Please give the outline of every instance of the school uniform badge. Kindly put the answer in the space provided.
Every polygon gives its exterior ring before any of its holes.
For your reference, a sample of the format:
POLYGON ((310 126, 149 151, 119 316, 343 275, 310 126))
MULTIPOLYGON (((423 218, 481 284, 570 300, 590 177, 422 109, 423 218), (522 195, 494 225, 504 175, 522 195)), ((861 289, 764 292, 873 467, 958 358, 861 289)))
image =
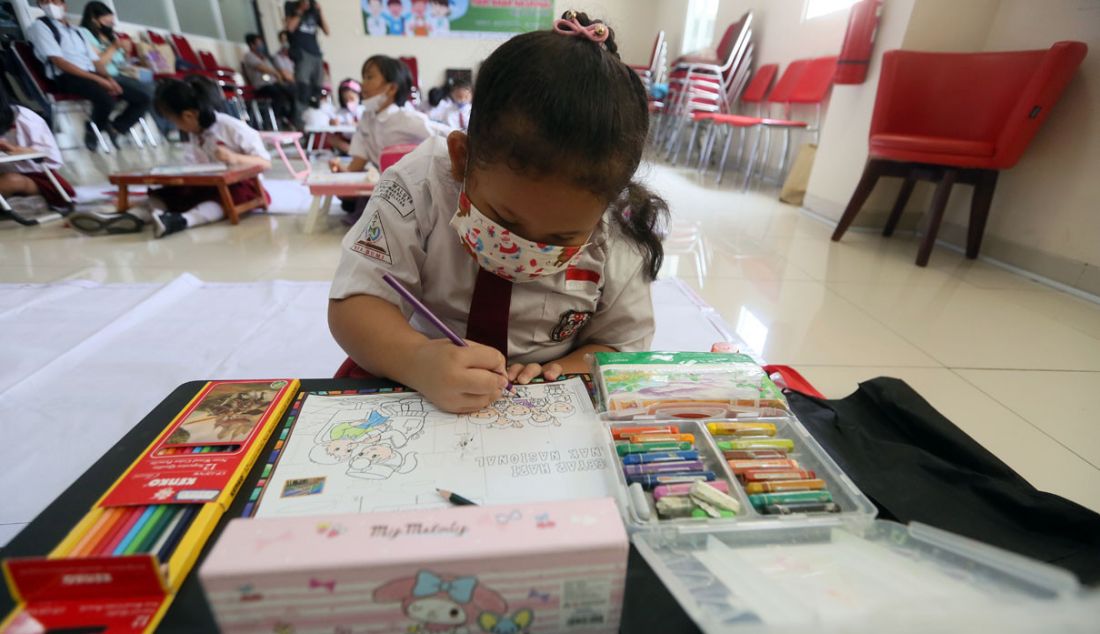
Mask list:
POLYGON ((376 211, 352 247, 352 250, 365 256, 392 265, 392 259, 386 238, 384 226, 378 212, 376 211))
POLYGON ((551 333, 551 339, 556 342, 560 342, 572 337, 590 321, 593 313, 590 311, 580 311, 570 310, 563 313, 558 323, 553 329, 551 333))

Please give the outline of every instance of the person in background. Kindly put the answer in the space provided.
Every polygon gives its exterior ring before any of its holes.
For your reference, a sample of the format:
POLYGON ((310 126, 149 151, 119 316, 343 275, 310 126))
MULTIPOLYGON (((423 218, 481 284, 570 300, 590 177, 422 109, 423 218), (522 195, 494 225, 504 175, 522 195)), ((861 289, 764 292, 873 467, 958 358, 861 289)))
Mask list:
POLYGON ((352 138, 349 150, 352 159, 348 165, 343 165, 337 158, 329 162, 333 172, 349 172, 364 171, 368 163, 378 166, 382 149, 391 145, 419 143, 433 135, 444 136, 452 129, 431 121, 425 114, 418 111, 408 102, 411 94, 412 80, 410 71, 400 60, 382 55, 376 55, 367 59, 362 68, 362 112, 358 127, 352 138))
POLYGON ((443 97, 437 105, 429 111, 429 118, 437 122, 442 123, 454 129, 466 130, 470 117, 471 104, 473 95, 470 81, 463 79, 456 79, 451 86, 447 96, 443 97))
MULTIPOLYGON (((361 102, 361 84, 349 78, 341 82, 338 89, 339 108, 329 122, 332 125, 357 126, 364 108, 361 102)), ((331 146, 343 154, 347 154, 349 149, 352 135, 348 134, 330 135, 331 146)))
POLYGON ((262 38, 257 33, 246 34, 245 40, 249 49, 242 59, 243 70, 249 85, 253 86, 255 97, 272 101, 276 115, 285 127, 294 127, 298 121, 295 92, 292 83, 283 83, 282 75, 275 67, 275 63, 268 54, 262 38))
MULTIPOLYGON (((223 163, 231 167, 260 166, 267 170, 271 166, 270 155, 259 133, 241 120, 218 111, 222 93, 213 81, 203 76, 193 75, 182 80, 166 79, 159 83, 155 99, 157 109, 174 125, 190 137, 186 163, 223 163)), ((165 186, 148 191, 148 201, 122 213, 107 214, 93 211, 73 213, 69 217, 70 224, 79 230, 92 234, 107 228, 121 216, 134 218, 135 231, 140 231, 144 224, 152 224, 156 239, 194 227, 223 219, 225 214, 218 189, 212 186, 184 186, 165 186)), ((267 193, 256 189, 257 182, 251 179, 228 186, 232 200, 236 205, 267 193)))
MULTIPOLYGON (((101 131, 114 138, 127 131, 147 112, 151 100, 148 92, 139 83, 128 78, 112 78, 108 73, 99 53, 92 48, 78 29, 70 25, 66 16, 65 0, 39 0, 39 5, 46 15, 33 23, 27 30, 27 36, 39 60, 44 64, 47 77, 52 80, 59 91, 78 95, 92 102, 91 119, 101 131), (119 99, 127 103, 125 110, 112 121, 109 117, 119 99)), ((84 141, 89 150, 95 151, 98 145, 96 137, 89 124, 86 130, 84 141)))
POLYGON ((58 209, 70 207, 69 203, 60 195, 47 175, 46 170, 52 171, 57 182, 71 198, 75 198, 75 192, 71 186, 57 171, 63 166, 61 153, 49 126, 39 115, 20 105, 12 104, 2 82, 0 82, 0 153, 13 154, 45 153, 46 158, 39 162, 25 161, 0 164, 0 194, 6 197, 41 195, 50 207, 58 209))
POLYGON ((289 34, 289 47, 290 57, 293 62, 299 110, 304 112, 312 95, 321 91, 324 79, 323 59, 317 36, 318 30, 329 35, 329 27, 320 8, 315 0, 291 0, 285 3, 286 30, 289 34))
POLYGON ((446 139, 430 138, 386 172, 358 223, 346 234, 330 293, 329 325, 334 337, 360 370, 410 386, 444 412, 475 412, 498 399, 508 380, 522 385, 539 376, 549 380, 588 369, 585 356, 598 351, 647 351, 655 330, 651 288, 664 255, 658 228, 667 214, 667 204, 633 179, 643 155, 649 120, 647 94, 638 76, 620 60, 612 29, 579 13, 569 12, 548 31, 524 32, 501 45, 480 65, 468 134, 454 131, 446 139), (456 346, 412 312, 407 304, 381 277, 390 273, 448 326, 468 340, 468 347, 456 346))
POLYGON ((335 113, 330 103, 326 100, 322 101, 320 93, 315 93, 310 99, 308 109, 302 114, 303 128, 304 131, 316 130, 328 127, 335 113))
POLYGON ((275 68, 280 72, 281 81, 292 84, 295 82, 295 69, 294 62, 290 59, 289 44, 289 32, 285 30, 281 30, 278 35, 280 47, 274 57, 275 68))

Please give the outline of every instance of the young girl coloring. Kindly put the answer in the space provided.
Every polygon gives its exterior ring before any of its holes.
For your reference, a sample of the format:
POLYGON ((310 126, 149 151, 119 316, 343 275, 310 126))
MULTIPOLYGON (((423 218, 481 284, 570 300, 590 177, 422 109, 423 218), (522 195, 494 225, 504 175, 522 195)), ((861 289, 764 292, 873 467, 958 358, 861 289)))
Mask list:
POLYGON ((329 162, 333 172, 351 172, 364 171, 368 163, 379 165, 382 149, 391 145, 419 143, 433 135, 443 135, 451 130, 446 126, 430 121, 427 115, 417 111, 408 104, 412 88, 412 79, 410 71, 400 60, 382 55, 376 55, 367 59, 362 68, 362 111, 357 129, 351 140, 348 152, 352 158, 349 164, 345 166, 336 158, 329 162))
POLYGON ((67 209, 71 207, 71 198, 76 196, 74 190, 56 171, 62 167, 62 157, 56 141, 47 123, 37 114, 23 106, 11 104, 5 89, 0 85, 0 152, 11 155, 38 153, 44 154, 45 158, 38 162, 22 161, 0 164, 0 194, 5 197, 22 196, 42 196, 50 207, 67 209), (58 190, 60 186, 70 198, 68 201, 58 190))
POLYGON ((647 349, 655 328, 649 288, 659 269, 663 251, 655 228, 668 210, 662 200, 631 181, 641 159, 648 126, 647 100, 641 81, 619 58, 611 29, 570 11, 549 31, 526 33, 504 43, 480 66, 468 134, 456 131, 444 139, 429 139, 385 174, 360 220, 344 239, 342 256, 330 294, 329 324, 335 338, 362 370, 410 385, 442 409, 454 412, 477 411, 499 397, 508 379, 523 384, 540 375, 552 380, 563 373, 585 371, 584 355, 598 351, 647 349), (394 276, 454 331, 471 342, 468 348, 453 345, 417 314, 381 279, 386 272, 394 276))
MULTIPOLYGON (((158 85, 155 101, 156 108, 174 125, 191 136, 185 164, 221 162, 232 168, 258 165, 266 169, 271 166, 270 156, 258 132, 243 122, 216 110, 219 99, 217 86, 210 80, 200 76, 190 76, 184 80, 166 79, 158 85)), ((70 223, 82 231, 93 233, 104 229, 114 233, 122 233, 119 217, 131 217, 130 230, 139 231, 145 223, 153 223, 154 237, 159 238, 193 227, 221 220, 225 215, 217 188, 209 186, 168 186, 149 191, 147 202, 121 214, 90 212, 70 215, 70 223)), ((248 180, 228 186, 234 204, 238 204, 267 193, 257 190, 257 182, 248 180)))

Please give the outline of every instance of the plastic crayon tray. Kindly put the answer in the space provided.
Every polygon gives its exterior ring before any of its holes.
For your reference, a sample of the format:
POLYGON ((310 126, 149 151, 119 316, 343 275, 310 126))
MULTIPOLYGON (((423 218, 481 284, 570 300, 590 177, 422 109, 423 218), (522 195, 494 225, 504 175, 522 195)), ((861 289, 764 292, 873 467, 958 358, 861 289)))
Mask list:
POLYGON ((612 423, 607 425, 608 439, 612 454, 620 456, 616 468, 619 500, 628 529, 635 530, 668 526, 690 531, 712 530, 715 526, 756 525, 765 522, 779 522, 834 521, 839 516, 855 515, 873 517, 876 511, 872 503, 856 487, 794 417, 771 417, 754 419, 719 420, 709 419, 612 423), (649 518, 643 519, 644 512, 637 506, 640 502, 631 491, 618 444, 624 442, 613 438, 617 431, 642 426, 661 426, 670 425, 677 434, 693 434, 693 446, 704 471, 713 472, 716 481, 724 482, 728 488, 728 494, 740 503, 740 511, 733 517, 691 517, 666 519, 659 516, 653 494, 654 486, 648 487, 644 496, 649 518), (767 514, 753 506, 745 484, 737 476, 719 445, 731 440, 755 440, 760 439, 789 439, 793 446, 784 459, 796 461, 799 469, 814 472, 814 477, 821 480, 838 512, 767 514), (707 426, 711 422, 724 423, 764 423, 776 426, 774 436, 746 436, 736 437, 712 434, 707 426))

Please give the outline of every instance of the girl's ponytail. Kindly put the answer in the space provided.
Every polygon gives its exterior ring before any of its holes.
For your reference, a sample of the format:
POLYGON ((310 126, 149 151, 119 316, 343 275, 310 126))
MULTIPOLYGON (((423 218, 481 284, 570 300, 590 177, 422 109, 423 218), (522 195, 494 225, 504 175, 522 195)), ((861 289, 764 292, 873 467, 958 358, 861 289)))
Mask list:
POLYGON ((651 281, 656 279, 663 260, 662 231, 667 224, 668 208, 666 201, 637 182, 631 181, 617 201, 612 205, 613 217, 618 225, 641 249, 646 262, 645 271, 651 281))

